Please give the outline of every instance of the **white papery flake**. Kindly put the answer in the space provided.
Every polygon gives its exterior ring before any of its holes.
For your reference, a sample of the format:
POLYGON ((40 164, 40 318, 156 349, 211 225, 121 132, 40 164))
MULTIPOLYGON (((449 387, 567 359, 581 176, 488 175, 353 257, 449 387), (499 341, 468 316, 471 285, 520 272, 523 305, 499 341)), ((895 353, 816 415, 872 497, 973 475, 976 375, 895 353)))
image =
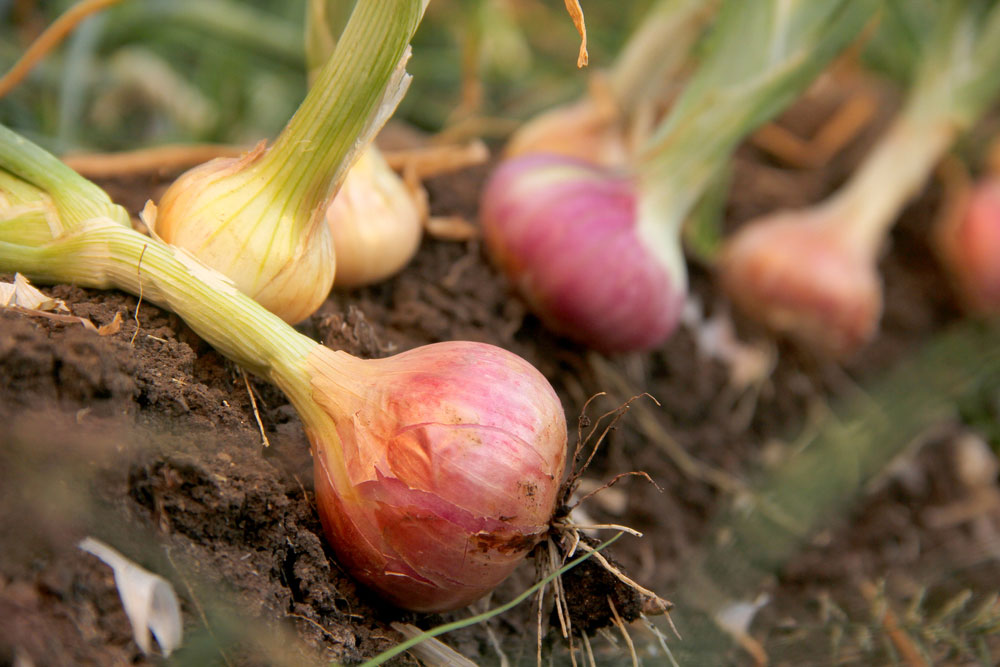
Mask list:
POLYGON ((152 652, 150 633, 154 636, 163 654, 167 656, 180 645, 182 638, 182 625, 178 600, 171 584, 163 578, 146 570, 127 558, 111 547, 91 537, 87 537, 78 544, 79 548, 95 556, 112 568, 117 588, 127 616, 132 626, 134 639, 145 655, 152 652))
POLYGON ((718 624, 735 636, 745 636, 757 612, 770 601, 770 595, 761 592, 754 601, 736 601, 728 604, 717 612, 715 617, 718 624))
POLYGON ((31 310, 50 311, 57 310, 68 312, 64 302, 58 299, 52 299, 30 284, 28 280, 21 273, 16 273, 13 283, 0 282, 0 307, 6 307, 17 306, 31 310))

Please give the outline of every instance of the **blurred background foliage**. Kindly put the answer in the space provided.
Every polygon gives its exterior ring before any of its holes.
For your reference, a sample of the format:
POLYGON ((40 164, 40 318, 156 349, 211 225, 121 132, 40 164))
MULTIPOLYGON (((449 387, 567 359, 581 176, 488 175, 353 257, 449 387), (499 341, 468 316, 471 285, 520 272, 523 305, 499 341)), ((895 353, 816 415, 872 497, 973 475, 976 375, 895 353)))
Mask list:
MULTIPOLYGON (((85 21, 16 88, 0 101, 0 120, 56 152, 80 150, 120 150, 181 141, 248 143, 277 134, 305 94, 304 31, 306 0, 124 0, 85 21)), ((573 98, 586 86, 586 76, 575 68, 579 38, 561 0, 434 0, 413 43, 413 57, 408 68, 414 76, 412 88, 395 116, 431 133, 474 116, 479 134, 496 136, 506 133, 514 123, 551 104, 573 98)), ((75 1, 0 0, 0 70, 7 71, 37 35, 75 1)), ((651 1, 637 0, 628 3, 584 2, 592 67, 608 65, 651 1)))

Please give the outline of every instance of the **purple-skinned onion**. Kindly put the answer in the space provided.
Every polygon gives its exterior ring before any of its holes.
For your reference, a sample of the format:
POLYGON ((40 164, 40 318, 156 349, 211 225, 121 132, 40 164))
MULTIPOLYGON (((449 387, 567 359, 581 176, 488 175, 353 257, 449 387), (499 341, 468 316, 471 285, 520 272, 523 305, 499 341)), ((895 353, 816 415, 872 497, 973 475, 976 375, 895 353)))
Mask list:
POLYGON ((677 326, 686 290, 686 272, 676 236, 654 237, 640 223, 640 206, 635 179, 620 173, 557 155, 528 155, 505 161, 488 182, 481 201, 480 216, 485 241, 493 257, 546 325, 556 332, 601 351, 616 352, 650 349, 665 340, 677 326))

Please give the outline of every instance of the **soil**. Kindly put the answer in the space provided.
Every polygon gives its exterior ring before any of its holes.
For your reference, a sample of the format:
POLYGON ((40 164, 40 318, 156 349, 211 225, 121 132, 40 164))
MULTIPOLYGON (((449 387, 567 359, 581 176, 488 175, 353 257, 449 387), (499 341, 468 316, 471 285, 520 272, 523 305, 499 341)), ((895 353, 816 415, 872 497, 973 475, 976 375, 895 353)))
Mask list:
MULTIPOLYGON (((121 328, 104 336, 71 323, 9 311, 0 314, 0 620, 0 665, 155 664, 162 659, 141 654, 119 601, 112 570, 74 546, 86 535, 96 536, 173 583, 181 599, 186 636, 175 658, 183 664, 305 664, 324 661, 358 663, 402 641, 393 623, 432 627, 510 599, 535 581, 530 561, 484 603, 445 616, 411 614, 385 605, 344 575, 326 544, 315 510, 310 451, 297 416, 277 389, 246 375, 198 339, 177 317, 131 295, 56 285, 43 290, 100 327, 122 315, 121 328), (263 446, 253 401, 269 443, 263 446)), ((772 464, 827 405, 906 360, 921 345, 961 317, 927 240, 940 189, 933 184, 905 210, 882 263, 887 303, 878 339, 845 365, 817 358, 735 316, 740 338, 777 353, 773 372, 751 389, 734 387, 727 365, 705 355, 688 326, 655 352, 604 359, 546 332, 489 264, 478 242, 425 241, 411 266, 384 285, 333 295, 300 329, 329 346, 364 357, 386 356, 425 343, 457 339, 483 341, 511 349, 539 368, 557 389, 572 425, 591 395, 608 392, 588 409, 592 418, 646 391, 660 403, 645 407, 690 456, 718 471, 743 479, 772 464)), ((969 608, 1000 588, 1000 514, 995 503, 959 521, 927 518, 980 496, 956 462, 967 427, 951 421, 879 486, 866 492, 850 514, 831 518, 817 538, 761 587, 771 599, 750 627, 750 634, 774 664, 892 664, 900 649, 876 605, 886 603, 900 616, 923 589, 928 595, 917 608, 931 617, 957 592, 972 590, 969 608), (864 582, 885 583, 874 603, 864 582)), ((718 486, 694 477, 664 452, 641 421, 625 413, 583 475, 591 489, 626 471, 644 471, 652 481, 630 476, 582 505, 593 522, 626 524, 646 536, 621 540, 608 551, 628 576, 669 600, 714 516, 732 497, 718 486)), ((885 122, 874 123, 831 162, 816 169, 788 169, 760 150, 744 146, 737 157, 726 217, 730 228, 761 212, 814 202, 841 182, 885 122)), ((494 620, 442 636, 446 644, 480 664, 534 664, 538 607, 532 601, 494 620)), ((599 568, 580 571, 566 580, 577 625, 595 633, 609 593, 622 602, 636 602, 599 568)), ((475 218, 477 194, 488 171, 484 166, 429 182, 433 213, 475 218)), ((143 176, 100 184, 134 213, 161 191, 167 176, 143 176)), ((692 291, 709 314, 727 309, 709 270, 692 266, 692 291)), ((628 664, 627 646, 614 628, 589 640, 600 664, 628 664)), ((960 642, 926 641, 937 664, 980 664, 960 642)), ((555 620, 546 613, 543 651, 560 664, 569 657, 555 620)), ((823 109, 806 100, 782 121, 803 132, 823 109)), ((631 626, 643 664, 666 664, 647 632, 631 626)), ((737 664, 752 663, 753 650, 733 649, 727 658, 737 664)), ((686 609, 678 605, 671 617, 683 631, 686 609)), ((996 638, 972 643, 1000 655, 996 638)), ((393 664, 418 664, 418 658, 404 654, 393 664)))

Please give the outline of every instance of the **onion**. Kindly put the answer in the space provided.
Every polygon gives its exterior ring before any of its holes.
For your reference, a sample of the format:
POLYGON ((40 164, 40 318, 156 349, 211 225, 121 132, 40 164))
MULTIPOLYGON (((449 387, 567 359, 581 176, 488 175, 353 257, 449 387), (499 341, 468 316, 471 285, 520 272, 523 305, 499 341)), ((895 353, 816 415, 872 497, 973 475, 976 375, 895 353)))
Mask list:
POLYGON ((314 312, 326 298, 334 280, 334 245, 323 213, 361 149, 365 147, 398 104, 410 81, 403 68, 409 56, 408 44, 427 4, 422 0, 364 0, 357 3, 338 46, 319 73, 316 83, 271 148, 261 146, 241 158, 220 158, 184 173, 164 194, 151 227, 163 240, 184 248, 206 264, 230 277, 240 289, 289 322, 298 322, 314 312))
POLYGON ((722 287, 742 310, 775 330, 791 335, 831 355, 842 356, 855 351, 874 335, 882 310, 882 284, 875 265, 874 248, 853 243, 844 232, 851 222, 824 210, 780 213, 749 223, 727 242, 718 261, 722 287))
POLYGON ((485 241, 500 267, 516 280, 517 288, 549 328, 600 350, 608 352, 648 349, 660 343, 676 328, 686 288, 686 273, 678 244, 669 241, 660 252, 653 251, 638 230, 635 180, 583 162, 555 155, 528 155, 505 162, 492 176, 481 200, 480 217, 485 241))
POLYGON ((167 243, 183 248, 211 267, 232 279, 241 290, 286 321, 294 324, 312 314, 328 296, 334 277, 334 250, 325 221, 296 211, 282 194, 283 183, 274 188, 255 184, 273 182, 267 172, 266 149, 263 144, 240 158, 218 158, 187 171, 167 189, 155 210, 155 216, 146 219, 152 230, 167 243))
POLYGON ((349 172, 342 186, 326 210, 325 217, 331 233, 336 257, 335 285, 339 288, 351 288, 379 282, 398 272, 411 260, 419 247, 423 229, 420 211, 412 194, 374 146, 369 146, 360 156, 349 172))
POLYGON ((441 611, 466 605, 495 587, 547 532, 565 467, 567 430, 556 392, 536 369, 513 353, 482 343, 446 342, 417 348, 385 359, 363 360, 329 349, 304 336, 236 288, 231 281, 183 251, 140 234, 122 220, 89 212, 118 210, 103 193, 52 156, 23 141, 0 124, 0 272, 20 272, 40 282, 60 282, 98 288, 121 288, 175 312, 202 338, 222 354, 280 387, 298 412, 313 449, 319 514, 334 550, 347 571, 394 604, 419 611, 441 611), (34 183, 36 175, 55 188, 45 192, 34 183))
POLYGON ((882 309, 882 288, 876 265, 886 234, 907 201, 920 190, 932 169, 960 132, 972 125, 1000 86, 996 72, 1000 65, 1000 7, 994 6, 984 15, 984 5, 957 0, 936 5, 934 20, 926 29, 920 66, 906 102, 892 126, 845 185, 827 201, 807 210, 781 212, 745 224, 725 245, 719 263, 721 283, 734 302, 768 326, 832 356, 846 356, 856 351, 876 333, 882 309))
POLYGON ((322 521, 339 561, 358 579, 395 604, 418 611, 440 611, 468 605, 497 586, 547 532, 565 465, 566 427, 559 401, 543 375, 517 356, 486 344, 454 342, 424 346, 386 359, 364 361, 317 346, 307 361, 315 400, 336 426, 336 439, 306 423, 314 450, 317 500, 322 521))

